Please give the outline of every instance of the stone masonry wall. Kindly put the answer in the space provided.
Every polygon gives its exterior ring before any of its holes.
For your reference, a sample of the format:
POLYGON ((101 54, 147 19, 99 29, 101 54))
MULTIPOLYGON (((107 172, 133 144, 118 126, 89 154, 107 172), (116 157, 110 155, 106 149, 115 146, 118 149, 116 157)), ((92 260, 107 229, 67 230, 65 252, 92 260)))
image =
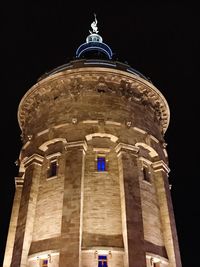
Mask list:
POLYGON ((116 152, 112 150, 112 142, 106 142, 105 138, 93 138, 92 142, 88 143, 88 148, 86 156, 85 168, 84 187, 83 219, 83 241, 82 245, 84 248, 97 246, 118 247, 123 247, 122 232, 121 217, 120 198, 119 177, 116 152), (103 155, 106 159, 106 172, 99 172, 97 169, 97 155, 103 155), (108 151, 104 152, 106 148, 108 151))
POLYGON ((141 178, 141 167, 139 163, 139 157, 148 158, 154 165, 158 162, 162 162, 167 166, 168 161, 164 145, 163 134, 168 124, 169 114, 167 103, 159 91, 147 81, 124 71, 95 67, 66 70, 41 80, 31 89, 27 93, 20 104, 18 114, 22 135, 23 145, 20 156, 21 165, 38 153, 42 163, 35 168, 25 165, 25 178, 20 206, 11 267, 31 267, 36 256, 53 251, 58 253, 50 267, 68 266, 75 267, 89 267, 98 266, 97 254, 103 251, 108 254, 108 267, 146 267, 146 253, 151 253, 156 260, 162 257, 169 262, 169 267, 180 267, 177 249, 177 240, 173 237, 175 225, 173 219, 170 198, 166 193, 167 181, 161 181, 161 177, 157 173, 151 185, 143 182, 141 178), (51 156, 57 153, 58 171, 57 176, 47 180, 47 173, 51 156), (106 172, 97 172, 96 162, 98 154, 106 157, 106 172))

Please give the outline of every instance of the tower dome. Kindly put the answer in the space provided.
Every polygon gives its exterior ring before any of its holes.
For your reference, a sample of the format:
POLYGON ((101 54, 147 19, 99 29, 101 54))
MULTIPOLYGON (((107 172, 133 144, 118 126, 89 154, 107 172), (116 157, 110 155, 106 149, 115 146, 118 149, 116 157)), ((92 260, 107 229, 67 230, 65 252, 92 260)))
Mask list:
POLYGON ((79 58, 99 58, 112 59, 112 51, 110 47, 107 44, 103 43, 103 41, 102 37, 98 34, 97 22, 96 15, 95 17, 95 21, 91 23, 92 31, 88 31, 90 32, 90 35, 86 37, 86 42, 80 45, 76 51, 76 57, 79 58))

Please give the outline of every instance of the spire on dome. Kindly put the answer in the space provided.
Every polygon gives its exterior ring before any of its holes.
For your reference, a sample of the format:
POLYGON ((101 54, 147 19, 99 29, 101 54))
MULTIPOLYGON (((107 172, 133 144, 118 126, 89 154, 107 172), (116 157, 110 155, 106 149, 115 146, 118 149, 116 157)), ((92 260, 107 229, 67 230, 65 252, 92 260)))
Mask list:
POLYGON ((89 29, 90 34, 92 34, 96 33, 96 35, 99 31, 98 32, 97 21, 98 23, 96 16, 96 15, 94 12, 95 22, 94 20, 91 24, 91 27, 93 31, 90 31, 89 29))
POLYGON ((94 14, 94 16, 95 20, 91 23, 92 32, 90 29, 89 31, 90 35, 86 37, 86 43, 81 44, 78 48, 76 52, 76 57, 81 58, 81 57, 86 58, 90 57, 91 58, 105 58, 112 59, 112 51, 110 47, 107 44, 103 43, 103 39, 102 38, 98 33, 100 31, 98 31, 96 14, 94 14))

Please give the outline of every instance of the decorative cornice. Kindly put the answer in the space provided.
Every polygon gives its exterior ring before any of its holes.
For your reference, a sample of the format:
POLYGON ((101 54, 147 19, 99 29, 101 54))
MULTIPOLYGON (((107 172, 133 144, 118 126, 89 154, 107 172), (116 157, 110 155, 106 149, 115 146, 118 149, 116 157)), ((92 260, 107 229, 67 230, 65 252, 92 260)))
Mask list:
POLYGON ((152 166, 155 172, 163 171, 168 174, 170 171, 170 170, 167 164, 162 160, 152 163, 152 166))
POLYGON ((23 177, 15 177, 15 187, 18 188, 23 187, 24 180, 23 177))
POLYGON ((74 142, 70 142, 65 145, 65 149, 68 150, 70 148, 79 148, 80 150, 80 148, 84 150, 85 151, 87 151, 87 143, 84 141, 78 141, 74 142))
POLYGON ((118 154, 123 151, 129 151, 135 154, 138 154, 139 150, 139 148, 133 145, 123 143, 119 143, 115 148, 116 153, 118 154))
POLYGON ((168 127, 170 114, 168 105, 165 99, 158 89, 151 84, 151 83, 144 79, 131 73, 115 69, 99 67, 85 67, 83 68, 69 69, 50 76, 42 80, 36 84, 25 94, 20 103, 18 110, 18 121, 22 130, 26 119, 26 118, 30 113, 36 110, 45 103, 47 103, 52 100, 58 99, 60 97, 67 97, 72 101, 83 92, 90 91, 103 92, 111 95, 115 94, 123 97, 130 102, 132 101, 149 107, 155 111, 155 115, 160 122, 164 133, 168 127))
POLYGON ((24 161, 24 166, 26 167, 32 164, 36 164, 41 166, 43 162, 44 158, 44 157, 38 154, 33 154, 24 161))

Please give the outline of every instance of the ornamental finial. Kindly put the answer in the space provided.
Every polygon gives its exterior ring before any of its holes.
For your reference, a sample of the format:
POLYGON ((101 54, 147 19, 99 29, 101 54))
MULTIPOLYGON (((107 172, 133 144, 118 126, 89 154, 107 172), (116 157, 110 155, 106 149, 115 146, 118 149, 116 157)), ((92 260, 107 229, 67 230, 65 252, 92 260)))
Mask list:
POLYGON ((91 25, 92 31, 89 30, 90 34, 92 34, 96 33, 97 34, 98 33, 98 29, 97 24, 96 14, 94 13, 95 20, 91 23, 91 25))

